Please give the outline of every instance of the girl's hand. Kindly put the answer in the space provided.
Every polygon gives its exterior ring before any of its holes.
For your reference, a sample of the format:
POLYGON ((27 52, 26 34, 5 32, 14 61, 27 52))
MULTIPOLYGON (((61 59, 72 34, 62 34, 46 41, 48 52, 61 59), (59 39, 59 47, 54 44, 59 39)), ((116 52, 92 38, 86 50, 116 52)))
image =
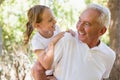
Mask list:
POLYGON ((53 38, 50 43, 51 44, 53 44, 53 46, 63 37, 65 32, 61 32, 54 37, 53 38))
POLYGON ((72 29, 69 29, 65 31, 71 33, 71 34, 74 38, 75 34, 75 33, 72 29))

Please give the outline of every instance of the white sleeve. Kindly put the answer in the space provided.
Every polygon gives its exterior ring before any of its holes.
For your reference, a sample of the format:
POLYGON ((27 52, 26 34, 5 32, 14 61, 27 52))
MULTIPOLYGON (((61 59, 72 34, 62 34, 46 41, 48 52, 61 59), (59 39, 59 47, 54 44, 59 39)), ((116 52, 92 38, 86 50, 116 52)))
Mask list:
POLYGON ((39 40, 35 38, 34 37, 31 41, 32 49, 34 51, 38 49, 44 49, 45 48, 42 42, 39 40))
POLYGON ((64 39, 63 38, 59 40, 55 46, 54 51, 54 57, 53 68, 56 64, 57 66, 57 64, 62 57, 63 53, 62 55, 64 47, 64 42, 63 44, 64 39))
POLYGON ((54 48, 54 60, 52 66, 50 71, 49 69, 49 73, 47 70, 46 74, 49 75, 52 73, 53 75, 55 67, 62 57, 63 50, 64 46, 63 42, 63 38, 59 40, 56 44, 54 48))
POLYGON ((107 59, 106 71, 103 75, 103 77, 104 79, 109 78, 110 73, 114 63, 116 56, 114 52, 109 59, 108 61, 107 59))
POLYGON ((55 46, 54 51, 54 58, 53 67, 55 67, 61 59, 63 55, 63 54, 66 50, 65 51, 66 47, 65 49, 66 45, 66 43, 67 45, 70 40, 69 41, 67 40, 72 38, 70 37, 72 37, 70 33, 65 33, 64 36, 66 37, 64 37, 59 40, 55 46))

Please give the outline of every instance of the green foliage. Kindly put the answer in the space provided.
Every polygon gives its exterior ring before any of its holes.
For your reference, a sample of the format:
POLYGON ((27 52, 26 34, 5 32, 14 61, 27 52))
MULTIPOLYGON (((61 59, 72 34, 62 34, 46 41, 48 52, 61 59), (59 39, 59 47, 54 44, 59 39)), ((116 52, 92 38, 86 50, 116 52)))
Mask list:
POLYGON ((107 44, 109 47, 110 38, 109 40, 109 35, 108 30, 101 38, 101 40, 107 44))
POLYGON ((91 0, 85 0, 86 5, 87 4, 91 3, 91 0))
POLYGON ((39 2, 39 0, 31 1, 26 1, 22 0, 24 1, 18 0, 5 0, 1 5, 0 14, 1 12, 0 16, 0 20, 2 28, 2 35, 3 47, 4 51, 11 52, 14 50, 12 49, 18 49, 19 47, 19 50, 21 45, 22 47, 23 36, 23 32, 24 32, 26 28, 25 25, 27 21, 27 17, 26 14, 28 9, 35 4, 38 4, 39 2))
POLYGON ((104 5, 107 5, 108 0, 85 0, 85 3, 87 4, 94 3, 92 2, 97 3, 104 5))
POLYGON ((55 15, 59 26, 64 30, 65 30, 69 28, 73 27, 74 23, 75 25, 76 20, 78 17, 79 11, 81 10, 75 10, 73 6, 72 8, 72 6, 69 2, 69 0, 65 0, 62 2, 63 1, 60 2, 59 0, 55 0, 55 1, 50 3, 49 5, 50 7, 53 11, 55 15))

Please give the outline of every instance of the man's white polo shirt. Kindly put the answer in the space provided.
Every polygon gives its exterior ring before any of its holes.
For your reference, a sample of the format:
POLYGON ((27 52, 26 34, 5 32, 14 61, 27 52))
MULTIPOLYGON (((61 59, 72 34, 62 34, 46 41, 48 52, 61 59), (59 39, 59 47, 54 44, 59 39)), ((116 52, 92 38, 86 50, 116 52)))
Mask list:
POLYGON ((115 55, 114 51, 113 51, 103 43, 101 41, 100 45, 91 49, 84 43, 80 41, 76 38, 72 37, 69 33, 65 34, 65 37, 64 37, 56 44, 54 54, 55 58, 54 59, 54 64, 53 64, 55 69, 54 72, 54 74, 57 79, 58 80, 101 80, 103 78, 108 78, 115 59, 115 55))

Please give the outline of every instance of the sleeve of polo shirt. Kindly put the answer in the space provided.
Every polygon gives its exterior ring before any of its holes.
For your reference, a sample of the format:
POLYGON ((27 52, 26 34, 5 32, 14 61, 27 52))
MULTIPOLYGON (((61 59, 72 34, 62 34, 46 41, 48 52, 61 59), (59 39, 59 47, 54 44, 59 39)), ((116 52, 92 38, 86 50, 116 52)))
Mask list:
POLYGON ((54 51, 54 57, 53 68, 56 64, 57 66, 57 64, 60 60, 62 58, 64 47, 64 38, 61 38, 57 43, 55 46, 54 51))
POLYGON ((65 51, 66 47, 66 44, 69 44, 70 40, 67 39, 71 39, 72 35, 69 33, 65 33, 63 38, 60 39, 55 46, 54 51, 54 61, 53 66, 57 65, 57 64, 61 59, 63 55, 66 50, 65 51))
POLYGON ((107 62, 108 66, 107 64, 106 68, 107 69, 103 76, 104 79, 109 78, 110 73, 114 63, 116 57, 115 52, 112 52, 111 56, 110 54, 109 56, 109 60, 108 58, 107 62))

